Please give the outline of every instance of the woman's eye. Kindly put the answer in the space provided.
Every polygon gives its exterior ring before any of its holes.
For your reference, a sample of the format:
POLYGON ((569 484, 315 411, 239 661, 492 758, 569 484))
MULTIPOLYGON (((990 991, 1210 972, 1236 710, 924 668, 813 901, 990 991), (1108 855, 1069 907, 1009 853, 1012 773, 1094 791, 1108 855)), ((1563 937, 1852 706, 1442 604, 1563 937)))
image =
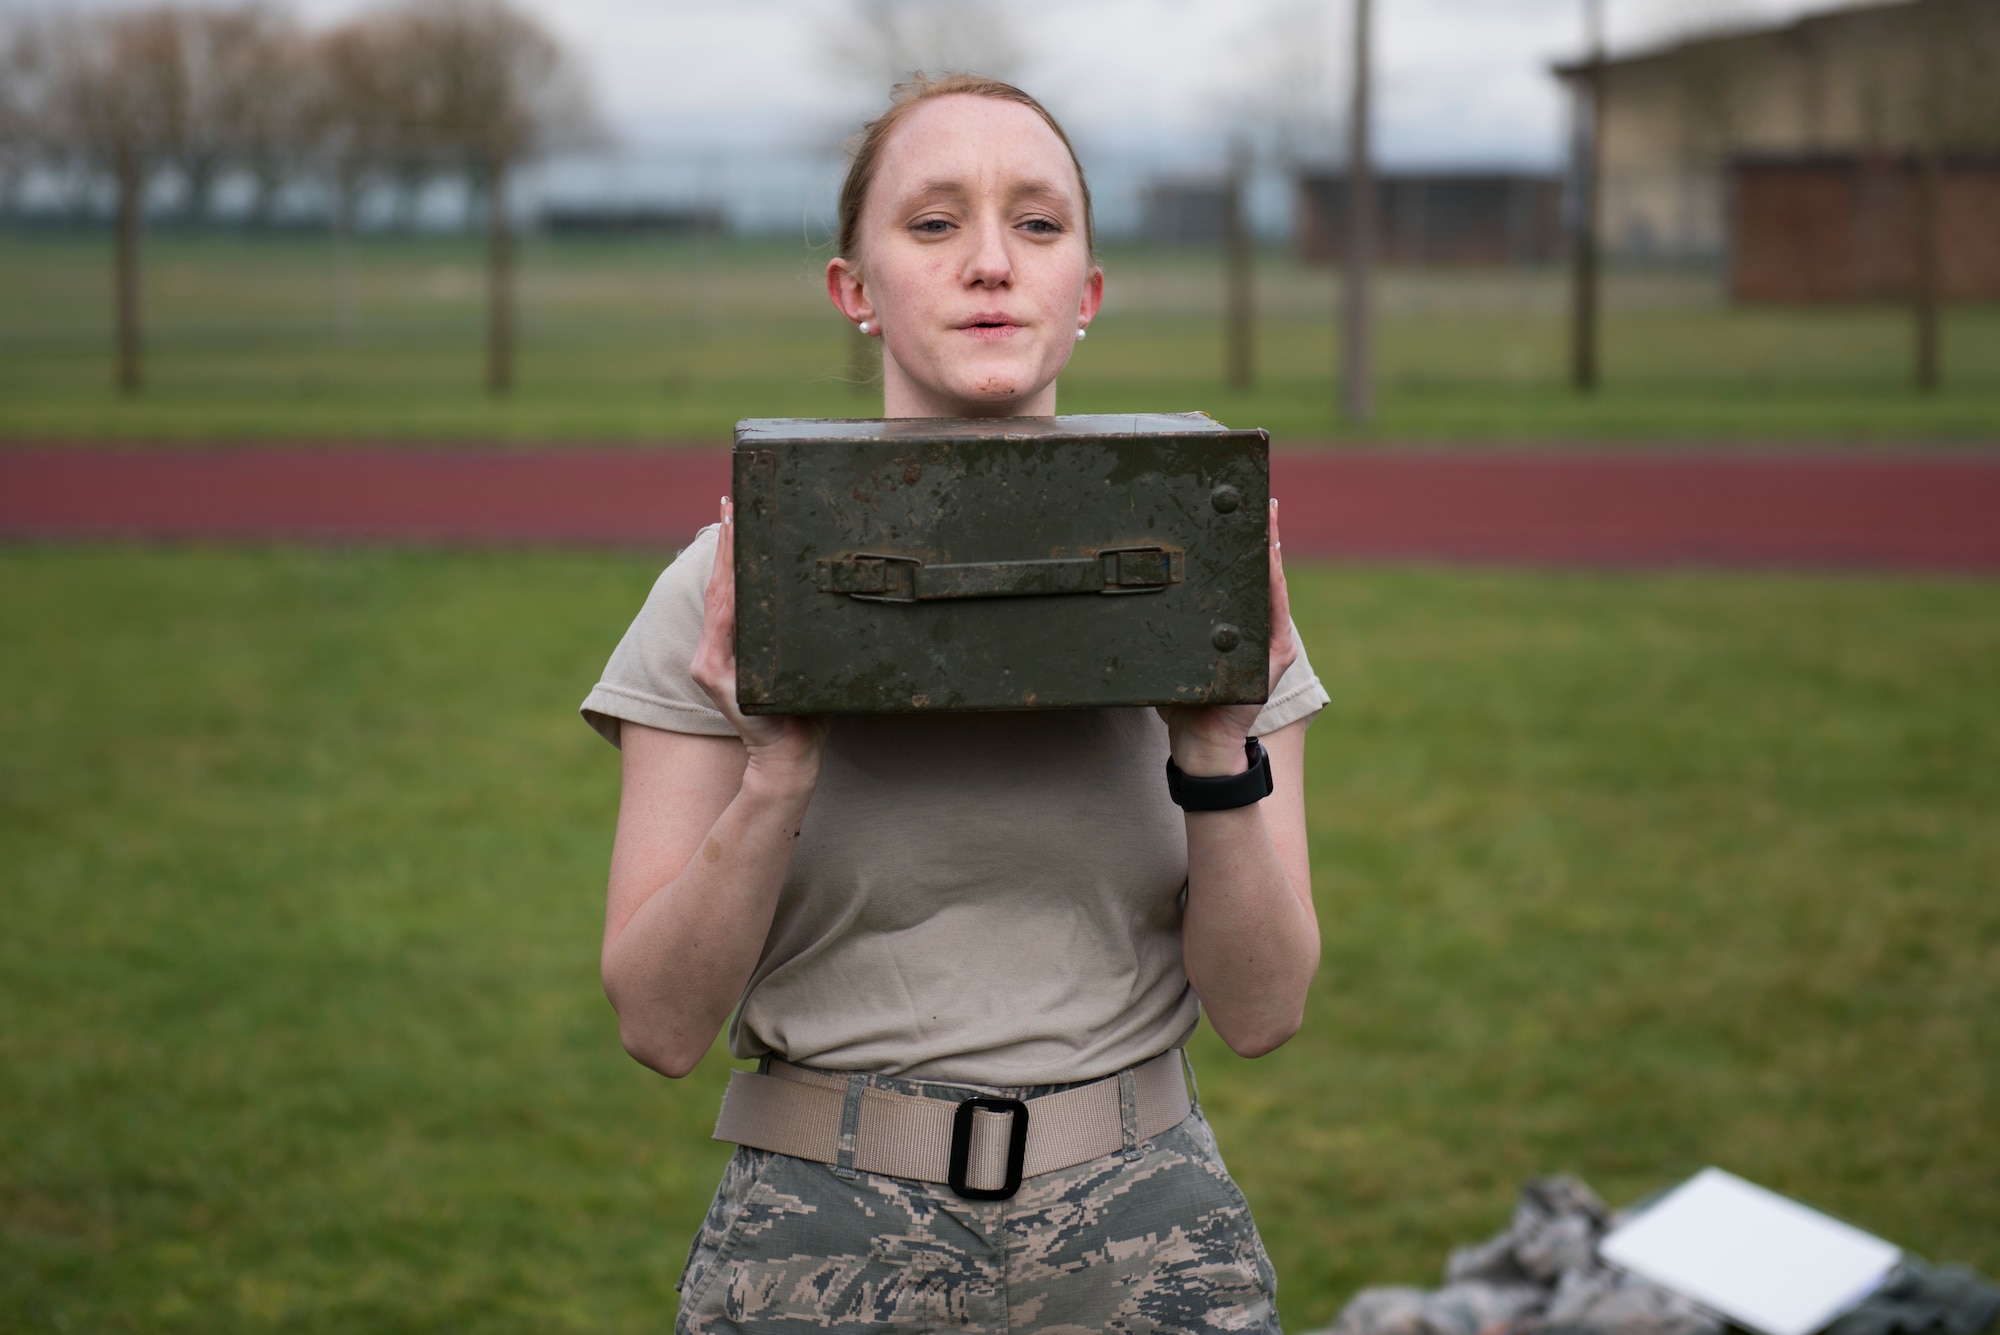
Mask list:
POLYGON ((941 235, 949 230, 950 224, 944 219, 926 219, 912 224, 911 230, 921 235, 941 235))
POLYGON ((1056 235, 1061 233, 1063 229, 1061 225, 1052 219, 1042 218, 1033 218, 1025 221, 1022 225, 1024 229, 1032 233, 1043 235, 1056 235))

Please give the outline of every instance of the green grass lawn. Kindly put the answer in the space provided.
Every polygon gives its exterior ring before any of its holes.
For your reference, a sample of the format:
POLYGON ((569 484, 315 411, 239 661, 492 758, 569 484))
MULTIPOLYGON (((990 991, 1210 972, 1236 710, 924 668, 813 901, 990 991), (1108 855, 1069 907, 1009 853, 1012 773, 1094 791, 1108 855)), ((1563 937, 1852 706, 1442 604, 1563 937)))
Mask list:
MULTIPOLYGON (((596 941, 616 786, 615 757, 572 712, 655 573, 643 556, 14 548, 0 560, 0 1329, 11 1331, 638 1331, 665 1327, 680 1260, 727 1150, 707 1140, 725 1068, 718 1055, 677 1086, 627 1061, 596 980, 596 941)), ((1311 823, 1326 957, 1304 1033, 1273 1057, 1244 1063, 1201 1035, 1202 1092, 1277 1260, 1288 1327, 1320 1325, 1362 1283, 1433 1282, 1447 1247, 1502 1227, 1522 1177, 1569 1169, 1621 1202, 1715 1163, 1836 1212, 1922 1254, 2000 1272, 2000 1059, 1999 584, 1975 581, 1489 574, 1295 568, 1294 608, 1334 702, 1311 733, 1311 823)))
MULTIPOLYGON (((532 239, 523 247, 518 391, 499 403, 483 394, 482 252, 466 237, 365 238, 342 260, 325 238, 165 234, 149 242, 144 305, 149 332, 146 390, 128 402, 111 391, 109 239, 100 235, 0 233, 0 441, 152 440, 724 441, 738 416, 867 415, 880 411, 870 367, 823 297, 824 248, 766 240, 653 242, 532 239)), ((1334 413, 1334 277, 1269 253, 1259 268, 1258 386, 1246 392, 1223 387, 1220 271, 1212 255, 1113 248, 1107 255, 1108 305, 1064 378, 1063 412, 1204 409, 1231 423, 1268 426, 1281 441, 2000 442, 2000 306, 1954 308, 1945 322, 1946 389, 1928 398, 1909 390, 1910 318, 1896 307, 1732 310, 1713 272, 1615 272, 1608 287, 1604 392, 1582 400, 1566 389, 1564 277, 1558 272, 1389 272, 1382 283, 1380 420, 1361 432, 1334 413)))

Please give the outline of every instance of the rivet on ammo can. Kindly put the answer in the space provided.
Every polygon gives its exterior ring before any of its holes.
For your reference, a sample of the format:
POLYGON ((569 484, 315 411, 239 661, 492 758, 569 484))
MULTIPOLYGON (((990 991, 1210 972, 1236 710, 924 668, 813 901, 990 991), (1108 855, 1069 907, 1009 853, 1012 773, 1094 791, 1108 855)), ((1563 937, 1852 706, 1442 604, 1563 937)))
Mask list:
POLYGON ((1221 514, 1228 514, 1237 510, 1241 505, 1242 497, 1238 489, 1229 485, 1220 485, 1211 493, 1211 503, 1215 511, 1221 514))
POLYGON ((1240 633, 1235 627, 1227 624, 1221 624, 1216 627, 1211 638, 1211 642, 1216 650, 1226 653, 1235 649, 1241 641, 1240 633))

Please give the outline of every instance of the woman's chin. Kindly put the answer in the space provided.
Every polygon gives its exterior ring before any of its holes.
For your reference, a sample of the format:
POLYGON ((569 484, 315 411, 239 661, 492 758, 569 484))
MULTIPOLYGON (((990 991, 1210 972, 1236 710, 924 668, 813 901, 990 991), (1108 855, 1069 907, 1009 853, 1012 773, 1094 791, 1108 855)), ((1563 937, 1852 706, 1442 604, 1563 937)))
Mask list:
MULTIPOLYGON (((969 416, 999 416, 1054 411, 1048 405, 1054 394, 1045 392, 1055 379, 1037 358, 988 357, 949 367, 935 367, 931 375, 890 376, 892 391, 897 380, 902 380, 910 392, 910 400, 927 405, 922 415, 969 416)), ((892 403, 900 401, 901 396, 893 391, 888 397, 892 403)))
POLYGON ((995 379, 982 381, 961 396, 967 403, 978 407, 1003 410, 1019 401, 1023 395, 1018 381, 995 379))
POLYGON ((1011 367, 991 367, 976 369, 962 377, 953 388, 955 397, 969 408, 974 416, 1018 411, 1022 404, 1037 397, 1038 382, 1035 376, 1026 371, 1011 367))

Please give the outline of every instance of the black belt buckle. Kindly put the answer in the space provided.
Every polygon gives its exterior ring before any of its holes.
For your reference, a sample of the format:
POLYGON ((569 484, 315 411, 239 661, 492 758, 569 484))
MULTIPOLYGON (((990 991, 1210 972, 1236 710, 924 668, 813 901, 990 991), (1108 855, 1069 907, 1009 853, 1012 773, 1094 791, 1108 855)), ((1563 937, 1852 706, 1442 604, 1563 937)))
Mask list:
POLYGON ((1018 1099, 975 1095, 960 1102, 955 1113, 947 1183, 956 1194, 968 1200, 1006 1200, 1012 1198, 1021 1187, 1030 1110, 1018 1099), (971 1188, 967 1181, 975 1113, 981 1110, 1011 1115, 1010 1138, 1005 1182, 997 1189, 971 1188))

